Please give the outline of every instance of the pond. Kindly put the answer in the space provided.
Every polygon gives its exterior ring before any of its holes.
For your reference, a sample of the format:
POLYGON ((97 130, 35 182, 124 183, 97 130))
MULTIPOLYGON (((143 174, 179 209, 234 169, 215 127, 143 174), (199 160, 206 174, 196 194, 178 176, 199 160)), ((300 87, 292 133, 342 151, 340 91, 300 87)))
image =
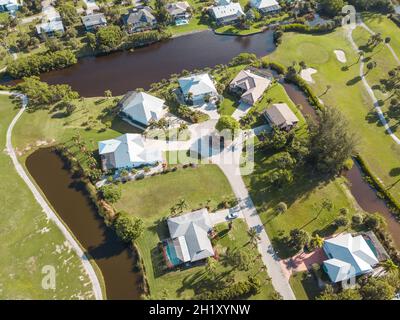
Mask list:
POLYGON ((134 270, 136 259, 134 251, 117 237, 113 229, 105 225, 102 217, 98 215, 97 211, 91 202, 82 182, 76 178, 68 171, 60 157, 50 148, 44 148, 36 151, 27 158, 26 163, 27 169, 58 214, 100 268, 104 278, 108 299, 139 299, 141 292, 138 284, 141 277, 134 270))
POLYGON ((137 88, 148 89, 150 84, 167 78, 174 73, 179 73, 184 69, 191 70, 214 66, 218 64, 226 64, 234 57, 243 52, 253 53, 259 56, 263 56, 275 50, 272 31, 267 31, 263 33, 245 37, 224 36, 216 35, 211 30, 175 38, 136 50, 132 52, 120 52, 100 57, 90 57, 81 59, 77 64, 67 69, 50 72, 42 75, 41 79, 51 84, 69 84, 84 97, 103 96, 105 90, 111 90, 114 95, 120 95, 137 88))

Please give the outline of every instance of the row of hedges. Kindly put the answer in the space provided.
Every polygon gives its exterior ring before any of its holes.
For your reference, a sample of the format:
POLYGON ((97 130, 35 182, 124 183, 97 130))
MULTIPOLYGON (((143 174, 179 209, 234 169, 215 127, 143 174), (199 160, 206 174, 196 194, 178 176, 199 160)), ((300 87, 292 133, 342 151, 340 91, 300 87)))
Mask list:
POLYGON ((294 32, 310 34, 321 34, 330 32, 334 30, 338 26, 333 22, 329 23, 328 23, 312 27, 308 25, 304 24, 297 23, 284 25, 281 25, 279 29, 283 31, 284 32, 294 32))
POLYGON ((127 40, 124 46, 124 49, 130 49, 134 48, 148 45, 152 44, 156 42, 162 41, 172 37, 172 33, 167 31, 163 31, 154 30, 150 31, 136 33, 129 35, 127 40))
POLYGON ((323 110, 324 106, 314 92, 307 82, 298 75, 293 76, 295 77, 285 77, 285 81, 289 83, 293 83, 299 87, 306 95, 307 96, 310 103, 311 104, 318 110, 323 110))
POLYGON ((47 54, 34 54, 29 56, 23 57, 13 61, 8 65, 7 69, 7 73, 13 78, 18 79, 35 75, 39 75, 44 72, 48 72, 54 70, 64 69, 77 63, 77 59, 74 53, 70 50, 60 50, 60 51, 45 53, 47 54))

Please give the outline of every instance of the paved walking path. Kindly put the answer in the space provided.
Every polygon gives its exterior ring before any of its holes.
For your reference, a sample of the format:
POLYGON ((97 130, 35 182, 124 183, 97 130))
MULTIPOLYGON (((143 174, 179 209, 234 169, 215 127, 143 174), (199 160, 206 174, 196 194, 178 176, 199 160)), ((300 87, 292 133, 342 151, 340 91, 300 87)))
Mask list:
MULTIPOLYGON (((22 107, 12 121, 8 128, 6 136, 6 149, 18 174, 23 180, 32 192, 36 200, 42 208, 47 217, 54 222, 71 245, 78 255, 92 283, 94 295, 97 300, 102 300, 103 298, 101 287, 96 274, 88 258, 72 235, 57 215, 50 207, 39 191, 26 173, 24 169, 19 162, 12 144, 12 131, 15 125, 25 110, 28 100, 26 96, 19 94, 21 95, 16 95, 22 100, 22 107)), ((5 95, 12 95, 12 92, 0 91, 0 94, 5 95)))
MULTIPOLYGON (((378 100, 375 95, 373 90, 367 81, 364 71, 364 54, 361 58, 360 69, 360 76, 363 84, 365 88, 373 102, 374 107, 376 111, 380 121, 391 138, 398 144, 400 144, 400 139, 394 134, 389 125, 379 104, 378 100)), ((352 36, 352 31, 353 33, 354 28, 348 27, 348 38, 350 42, 354 49, 358 52, 360 51, 352 36)), ((374 34, 372 30, 370 30, 362 21, 356 25, 363 27, 372 34, 374 34)), ((389 44, 386 44, 391 50, 394 55, 395 59, 400 63, 399 59, 389 44)))

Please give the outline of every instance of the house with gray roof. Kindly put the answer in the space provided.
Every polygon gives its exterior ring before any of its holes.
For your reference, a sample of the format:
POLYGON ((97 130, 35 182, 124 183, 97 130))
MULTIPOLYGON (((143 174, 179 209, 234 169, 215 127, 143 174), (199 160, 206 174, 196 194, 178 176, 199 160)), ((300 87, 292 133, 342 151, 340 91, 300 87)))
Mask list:
POLYGON ((294 113, 286 103, 277 103, 279 104, 274 104, 269 108, 265 111, 264 115, 271 126, 277 127, 282 130, 290 131, 294 126, 296 126, 299 121, 298 117, 294 113))
POLYGON ((372 247, 366 241, 362 235, 354 237, 350 234, 342 234, 330 239, 324 241, 323 250, 329 259, 323 262, 323 267, 332 282, 337 283, 335 282, 345 281, 351 278, 372 272, 374 267, 379 263, 379 261, 374 252, 372 247))
POLYGON ((212 17, 216 20, 217 24, 222 25, 232 24, 238 22, 239 19, 245 15, 241 6, 240 3, 236 3, 232 2, 231 3, 224 5, 215 6, 210 9, 210 13, 212 17))
POLYGON ((235 93, 241 95, 241 102, 251 106, 255 104, 263 95, 265 91, 270 86, 272 78, 267 76, 258 74, 249 69, 244 69, 239 72, 229 85, 230 90, 235 93))
POLYGON ((123 97, 119 103, 119 107, 122 108, 120 112, 123 118, 128 118, 129 122, 142 128, 147 127, 151 121, 158 121, 166 115, 167 109, 165 105, 165 100, 156 97, 145 92, 130 91, 123 97))
POLYGON ((150 7, 145 7, 138 10, 136 9, 131 10, 130 12, 122 17, 123 22, 127 29, 128 33, 143 32, 141 31, 151 30, 155 28, 157 24, 157 20, 152 13, 150 7))
POLYGON ((170 3, 166 3, 165 7, 170 16, 175 20, 180 19, 186 19, 190 18, 191 15, 190 10, 190 5, 185 1, 178 1, 180 2, 170 3))
POLYGON ((145 146, 144 139, 141 134, 125 134, 116 138, 98 142, 98 149, 101 160, 103 170, 126 168, 131 168, 149 165, 154 165, 163 162, 162 151, 155 147, 145 146))
POLYGON ((206 97, 210 98, 214 97, 218 97, 218 93, 213 80, 208 73, 192 75, 178 79, 180 90, 182 94, 184 99, 188 104, 199 105, 205 103, 206 97))
POLYGON ((177 217, 172 217, 167 220, 167 223, 171 239, 171 248, 169 254, 173 255, 173 259, 178 261, 173 264, 201 261, 202 260, 214 256, 214 251, 209 236, 212 229, 212 224, 209 216, 208 209, 202 209, 184 214, 177 217))
POLYGON ((104 14, 102 13, 97 13, 93 14, 90 14, 82 17, 82 22, 85 27, 86 31, 92 31, 97 29, 103 26, 105 26, 107 25, 107 21, 104 14))

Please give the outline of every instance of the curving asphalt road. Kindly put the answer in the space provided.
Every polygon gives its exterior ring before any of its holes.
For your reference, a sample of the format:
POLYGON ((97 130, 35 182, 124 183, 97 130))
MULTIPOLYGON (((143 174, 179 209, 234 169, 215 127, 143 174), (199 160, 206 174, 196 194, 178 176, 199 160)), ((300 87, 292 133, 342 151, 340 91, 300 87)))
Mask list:
MULTIPOLYGON (((33 194, 36 200, 42 208, 47 217, 55 223, 75 251, 78 255, 92 283, 94 295, 97 300, 103 300, 103 296, 99 280, 88 258, 72 235, 57 215, 50 207, 39 191, 26 173, 24 169, 19 162, 12 144, 12 131, 15 125, 25 110, 28 102, 27 96, 20 94, 15 95, 20 98, 22 102, 22 107, 10 124, 7 130, 6 139, 6 149, 10 157, 17 172, 26 184, 33 194)), ((12 95, 13 93, 5 91, 0 91, 0 94, 5 95, 12 95)))

